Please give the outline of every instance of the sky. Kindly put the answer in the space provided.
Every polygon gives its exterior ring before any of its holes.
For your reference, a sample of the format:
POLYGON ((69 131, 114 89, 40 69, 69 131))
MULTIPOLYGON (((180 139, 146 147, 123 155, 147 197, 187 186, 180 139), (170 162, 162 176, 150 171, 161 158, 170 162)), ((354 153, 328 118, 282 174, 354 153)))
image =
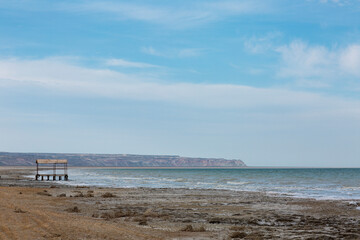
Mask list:
POLYGON ((98 153, 167 154, 194 157, 216 157, 242 160, 250 166, 360 167, 360 0, 233 0, 213 1, 163 0, 151 1, 77 0, 61 1, 39 0, 0 0, 0 151, 23 152, 98 153))

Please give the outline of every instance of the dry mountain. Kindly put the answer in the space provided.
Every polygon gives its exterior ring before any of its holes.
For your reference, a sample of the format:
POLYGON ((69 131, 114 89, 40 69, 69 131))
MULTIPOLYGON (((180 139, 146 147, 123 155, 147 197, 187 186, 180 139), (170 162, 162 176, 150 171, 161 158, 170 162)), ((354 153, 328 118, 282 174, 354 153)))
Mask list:
POLYGON ((82 166, 105 167, 181 167, 241 167, 246 166, 242 160, 229 160, 221 158, 199 158, 183 157, 175 155, 146 155, 124 154, 81 154, 59 153, 18 153, 0 152, 0 166, 34 166, 36 159, 67 159, 69 162, 69 166, 82 166))

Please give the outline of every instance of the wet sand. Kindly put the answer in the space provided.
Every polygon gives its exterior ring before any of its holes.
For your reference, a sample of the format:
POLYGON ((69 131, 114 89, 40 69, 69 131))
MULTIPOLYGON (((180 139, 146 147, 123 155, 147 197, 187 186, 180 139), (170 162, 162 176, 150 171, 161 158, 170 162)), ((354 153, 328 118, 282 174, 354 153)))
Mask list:
POLYGON ((140 188, 130 189, 87 187, 76 187, 57 185, 50 181, 36 181, 24 180, 23 175, 28 175, 31 169, 0 168, 0 239, 237 239, 360 239, 360 211, 356 209, 360 205, 360 201, 318 201, 311 199, 298 199, 287 197, 268 196, 262 193, 225 191, 221 190, 159 189, 140 188))

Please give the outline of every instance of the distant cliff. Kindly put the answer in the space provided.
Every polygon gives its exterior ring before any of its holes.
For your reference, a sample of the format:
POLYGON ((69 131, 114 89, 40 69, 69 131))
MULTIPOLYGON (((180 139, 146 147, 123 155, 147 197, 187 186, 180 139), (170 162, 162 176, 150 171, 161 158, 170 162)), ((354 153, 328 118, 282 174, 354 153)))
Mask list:
POLYGON ((103 167, 242 167, 246 166, 242 160, 229 160, 221 158, 198 158, 184 157, 173 155, 146 155, 124 154, 80 154, 58 153, 18 153, 0 152, 0 166, 34 166, 36 159, 67 159, 69 163, 69 166, 80 166, 103 167))

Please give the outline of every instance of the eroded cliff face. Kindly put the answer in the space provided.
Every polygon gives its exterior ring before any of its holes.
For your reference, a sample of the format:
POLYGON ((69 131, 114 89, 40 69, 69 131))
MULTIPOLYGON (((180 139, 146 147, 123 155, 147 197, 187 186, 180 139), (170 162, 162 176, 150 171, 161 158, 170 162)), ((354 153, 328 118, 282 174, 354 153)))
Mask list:
POLYGON ((69 166, 87 166, 110 167, 186 167, 242 167, 246 166, 242 160, 231 160, 220 158, 198 158, 184 157, 173 155, 145 155, 123 154, 84 154, 50 153, 16 153, 0 152, 0 166, 34 166, 36 159, 67 159, 69 162, 69 166))

